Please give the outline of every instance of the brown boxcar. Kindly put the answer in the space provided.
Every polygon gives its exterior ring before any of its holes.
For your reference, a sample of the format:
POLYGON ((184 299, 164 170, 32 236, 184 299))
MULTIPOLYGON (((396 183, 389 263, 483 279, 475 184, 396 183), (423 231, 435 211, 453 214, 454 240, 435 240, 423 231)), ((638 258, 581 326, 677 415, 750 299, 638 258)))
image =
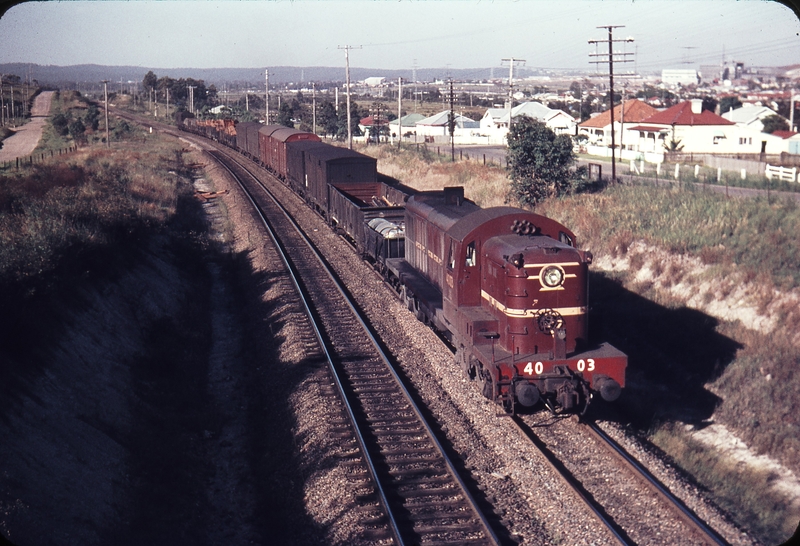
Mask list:
POLYGON ((264 126, 258 122, 241 122, 236 125, 236 145, 238 150, 245 155, 253 160, 260 161, 259 144, 258 131, 264 126))
POLYGON ((377 182, 377 160, 373 158, 349 149, 330 145, 315 147, 304 150, 304 174, 307 185, 306 200, 327 217, 329 208, 330 190, 329 186, 345 183, 364 183, 371 184, 377 182))
POLYGON ((287 175, 286 145, 291 142, 308 141, 320 141, 320 137, 312 133, 297 130, 278 125, 265 125, 259 131, 259 144, 263 163, 278 176, 281 180, 285 180, 287 175))

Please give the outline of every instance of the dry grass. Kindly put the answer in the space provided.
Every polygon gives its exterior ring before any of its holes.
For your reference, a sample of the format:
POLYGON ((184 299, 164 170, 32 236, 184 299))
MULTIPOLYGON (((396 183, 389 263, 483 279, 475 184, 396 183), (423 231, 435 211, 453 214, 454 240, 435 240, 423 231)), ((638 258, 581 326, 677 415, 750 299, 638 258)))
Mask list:
POLYGON ((731 513, 737 515, 738 519, 750 522, 749 527, 764 544, 779 544, 792 534, 800 517, 796 509, 785 512, 792 499, 765 486, 772 481, 772 477, 768 471, 754 472, 743 474, 734 462, 729 461, 692 439, 689 433, 676 426, 670 425, 657 430, 652 436, 653 442, 666 452, 683 468, 692 474, 698 481, 709 486, 721 507, 731 513))
POLYGON ((0 278, 7 282, 42 278, 79 255, 101 247, 109 247, 131 238, 139 231, 157 229, 176 217, 180 198, 191 192, 179 148, 160 141, 151 146, 134 143, 110 151, 103 148, 87 150, 70 157, 68 162, 50 162, 34 166, 14 178, 0 177, 0 278))
POLYGON ((418 152, 416 147, 378 146, 366 146, 358 150, 378 159, 378 168, 380 172, 398 179, 405 184, 418 190, 430 190, 453 186, 464 186, 466 197, 483 207, 498 206, 508 204, 507 199, 509 184, 506 169, 496 166, 485 166, 477 161, 457 161, 453 163, 443 157, 438 157, 423 145, 418 152))

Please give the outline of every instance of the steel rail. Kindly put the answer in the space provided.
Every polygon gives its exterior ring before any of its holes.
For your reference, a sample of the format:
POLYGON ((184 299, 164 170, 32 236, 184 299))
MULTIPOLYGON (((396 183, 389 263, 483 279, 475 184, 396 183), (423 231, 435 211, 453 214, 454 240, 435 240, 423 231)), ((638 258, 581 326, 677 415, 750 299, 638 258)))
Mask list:
POLYGON ((695 514, 680 500, 676 497, 664 486, 646 469, 620 446, 616 441, 611 438, 594 422, 588 422, 584 424, 599 442, 606 446, 613 455, 651 486, 659 496, 675 507, 683 521, 714 544, 724 546, 728 544, 718 533, 711 528, 695 514))
MULTIPOLYGON (((471 493, 425 417, 392 364, 390 359, 383 349, 372 329, 365 321, 343 285, 331 270, 326 260, 290 214, 269 189, 243 165, 236 160, 229 157, 259 185, 274 204, 280 209, 296 231, 324 267, 326 273, 366 334, 375 350, 380 356, 410 407, 424 428, 428 436, 445 463, 449 474, 457 484, 490 541, 496 545, 500 544, 500 540, 492 528, 486 517, 478 507, 477 502, 471 493)), ((355 427, 355 416, 339 376, 334 366, 328 349, 318 328, 315 323, 315 333, 323 346, 330 367, 334 374, 337 385, 345 400, 349 416, 355 427)), ((363 437, 359 430, 358 439, 369 465, 370 471, 379 490, 382 503, 386 508, 388 514, 392 513, 387 498, 377 476, 374 465, 368 454, 363 437)), ((392 522, 392 530, 399 544, 403 544, 396 519, 393 514, 389 516, 392 522)), ((303 300, 307 313, 313 323, 313 315, 304 296, 303 300)), ((300 285, 293 271, 292 278, 297 289, 302 293, 300 285)), ((245 190, 251 203, 257 207, 249 192, 245 190)), ((270 229, 271 239, 277 240, 270 229)), ((282 256, 291 263, 281 250, 282 256)), ((276 244, 283 249, 281 244, 278 240, 276 244)), ((260 210, 259 215, 263 217, 260 210)))
POLYGON ((521 433, 532 441, 544 456, 549 466, 579 498, 591 512, 597 521, 610 532, 620 546, 635 546, 635 542, 614 522, 608 517, 579 482, 556 456, 519 416, 513 415, 511 420, 521 433))
MULTIPOLYGON (((294 266, 286 253, 285 248, 276 235, 268 219, 235 173, 221 160, 210 153, 231 175, 243 191, 264 225, 271 240, 275 246, 298 294, 305 312, 308 317, 338 389, 342 396, 348 417, 354 425, 357 421, 352 407, 345 393, 341 378, 334 365, 330 350, 314 317, 310 304, 300 283, 294 266)), ((373 461, 366 446, 365 440, 358 426, 354 426, 353 429, 376 488, 382 505, 389 521, 391 532, 395 541, 398 546, 404 546, 404 542, 400 533, 397 519, 392 511, 385 492, 380 481, 373 461)), ((257 180, 248 170, 241 167, 247 172, 257 180)), ((269 194, 273 201, 277 203, 273 196, 269 194)))

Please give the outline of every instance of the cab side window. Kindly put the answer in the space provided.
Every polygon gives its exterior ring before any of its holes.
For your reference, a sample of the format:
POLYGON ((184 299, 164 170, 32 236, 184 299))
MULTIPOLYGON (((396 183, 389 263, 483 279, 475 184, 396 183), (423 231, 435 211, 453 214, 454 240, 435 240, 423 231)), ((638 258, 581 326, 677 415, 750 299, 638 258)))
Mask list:
POLYGON ((451 239, 450 244, 448 258, 448 269, 455 269, 456 264, 455 244, 451 239))
POLYGON ((474 267, 476 264, 476 245, 474 241, 468 244, 466 250, 466 258, 465 263, 466 267, 474 267))

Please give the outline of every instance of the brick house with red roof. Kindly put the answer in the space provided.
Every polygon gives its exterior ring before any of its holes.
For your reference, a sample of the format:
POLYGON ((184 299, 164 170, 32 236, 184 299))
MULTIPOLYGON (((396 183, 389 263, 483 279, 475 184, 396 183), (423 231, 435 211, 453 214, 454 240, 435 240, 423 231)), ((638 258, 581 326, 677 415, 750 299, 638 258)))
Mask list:
MULTIPOLYGON (((614 120, 615 142, 619 147, 623 128, 627 128, 628 124, 635 124, 657 113, 657 109, 637 99, 630 99, 614 107, 614 120)), ((611 140, 611 114, 608 110, 583 122, 578 127, 578 135, 587 135, 589 145, 610 146, 611 140)), ((627 149, 628 145, 623 137, 621 145, 627 149)))
POLYGON ((638 124, 625 127, 625 138, 627 143, 634 145, 638 152, 663 152, 672 147, 685 153, 742 154, 779 153, 786 150, 782 139, 730 121, 710 111, 702 109, 702 100, 695 99, 677 104, 672 107, 654 114, 644 119, 638 124))

